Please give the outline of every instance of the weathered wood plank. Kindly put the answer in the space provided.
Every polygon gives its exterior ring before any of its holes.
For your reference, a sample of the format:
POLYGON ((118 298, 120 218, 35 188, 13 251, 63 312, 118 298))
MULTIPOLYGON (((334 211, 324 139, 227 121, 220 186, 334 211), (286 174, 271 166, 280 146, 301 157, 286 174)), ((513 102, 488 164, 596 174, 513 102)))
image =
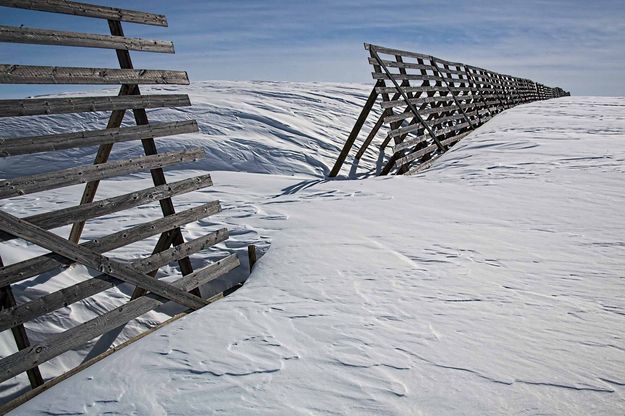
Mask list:
MULTIPOLYGON (((34 366, 47 361, 69 350, 79 346, 101 334, 117 327, 148 312, 168 300, 152 294, 131 301, 117 308, 103 314, 91 320, 49 338, 46 342, 35 345, 0 360, 0 382, 4 381, 21 373, 34 366)), ((185 292, 217 278, 238 266, 239 262, 236 255, 230 255, 224 259, 186 276, 172 283, 173 288, 185 292)))
POLYGON ((166 84, 189 85, 188 74, 184 71, 137 69, 91 68, 79 67, 58 67, 0 64, 0 84, 119 84, 166 84))
MULTIPOLYGON (((110 214, 157 201, 212 186, 210 174, 200 176, 137 191, 93 202, 27 217, 22 219, 32 224, 47 230, 82 221, 110 214)), ((13 238, 10 234, 0 231, 0 242, 7 241, 13 238)))
POLYGON ((6 26, 0 25, 0 42, 68 46, 98 48, 149 52, 168 53, 174 53, 174 46, 171 41, 153 40, 86 33, 70 32, 31 28, 6 26))
MULTIPOLYGON (((382 62, 388 67, 398 68, 413 69, 418 69, 431 70, 432 66, 428 64, 409 63, 386 60, 383 59, 382 62)), ((371 65, 379 65, 375 59, 376 58, 369 57, 368 60, 371 65)))
MULTIPOLYGON (((435 75, 408 74, 392 74, 392 78, 399 80, 410 80, 427 81, 425 80, 432 81, 443 81, 442 77, 435 75)), ((388 74, 372 72, 372 78, 376 80, 390 80, 391 78, 388 74)))
POLYGON ((0 211, 0 229, 19 237, 58 254, 66 258, 124 281, 143 288, 170 300, 193 309, 199 309, 207 304, 200 298, 187 293, 164 282, 150 277, 119 261, 111 259, 85 247, 69 241, 57 235, 42 229, 7 213, 0 211))
MULTIPOLYGON (((43 296, 26 303, 6 309, 0 310, 0 332, 34 319, 45 314, 49 313, 123 283, 121 280, 102 274, 95 277, 43 296)), ((147 273, 170 263, 198 252, 228 239, 228 230, 224 228, 196 239, 168 249, 143 259, 132 262, 131 266, 140 272, 147 273)))
POLYGON ((180 121, 165 123, 155 123, 146 125, 120 128, 115 128, 48 135, 9 139, 0 139, 0 157, 46 152, 72 148, 95 146, 107 143, 114 143, 170 136, 181 134, 197 132, 198 126, 195 120, 180 121))
MULTIPOLYGON (((181 226, 220 212, 220 206, 219 201, 211 201, 211 202, 162 218, 137 225, 81 244, 86 248, 102 253, 110 251, 161 233, 172 233, 181 226)), ((59 269, 63 266, 72 262, 54 252, 29 259, 0 268, 0 286, 6 286, 55 269, 59 269)))
POLYGON ((191 105, 188 95, 180 94, 171 94, 169 95, 131 95, 84 97, 52 98, 6 100, 0 100, 0 117, 30 116, 39 115, 61 114, 85 112, 100 112, 141 108, 146 109, 152 108, 183 107, 191 105))
POLYGON ((18 196, 83 183, 94 180, 99 180, 138 172, 169 165, 194 161, 204 155, 203 150, 198 148, 177 152, 167 153, 117 161, 95 165, 85 165, 58 171, 0 181, 0 199, 18 196))
MULTIPOLYGON (((418 150, 398 159, 396 163, 399 167, 407 164, 423 156, 436 150, 436 145, 432 144, 425 148, 418 150)), ((463 133, 441 141, 442 144, 446 146, 451 144, 460 140, 471 132, 471 131, 463 133)))
POLYGON ((119 21, 159 26, 167 26, 167 21, 166 16, 162 15, 138 11, 122 9, 64 0, 0 0, 0 6, 10 7, 41 11, 96 18, 119 21))
POLYGON ((382 46, 365 43, 364 45, 365 49, 370 51, 372 47, 379 53, 390 55, 399 55, 404 57, 408 57, 426 59, 426 60, 430 58, 430 55, 423 54, 402 50, 390 48, 382 47, 382 46))

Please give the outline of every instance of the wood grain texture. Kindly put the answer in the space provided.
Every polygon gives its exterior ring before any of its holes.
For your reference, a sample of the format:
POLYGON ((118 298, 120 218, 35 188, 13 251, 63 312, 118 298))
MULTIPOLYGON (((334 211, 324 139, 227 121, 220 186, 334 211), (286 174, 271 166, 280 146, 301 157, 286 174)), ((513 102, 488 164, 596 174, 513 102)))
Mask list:
POLYGON ((198 132, 198 127, 195 120, 164 123, 156 123, 139 126, 120 128, 116 128, 39 136, 10 139, 0 139, 0 157, 47 152, 73 148, 95 146, 106 143, 114 143, 177 135, 198 132))
MULTIPOLYGON (((100 253, 104 253, 161 233, 172 233, 181 226, 217 213, 221 210, 219 201, 211 201, 211 202, 162 218, 135 225, 129 228, 99 237, 81 244, 80 245, 100 253)), ((4 286, 24 280, 52 270, 58 269, 73 262, 55 253, 49 253, 9 265, 0 268, 0 286, 4 286)))
POLYGON ((91 68, 83 67, 61 67, 20 65, 0 64, 0 84, 99 84, 103 85, 112 84, 167 84, 188 85, 189 81, 187 73, 183 71, 138 69, 91 68))
POLYGON ((138 11, 122 9, 64 0, 0 0, 0 6, 10 7, 49 12, 96 18, 159 26, 167 26, 167 21, 166 16, 162 15, 138 11))
POLYGON ((21 27, 17 27, 0 25, 0 42, 4 42, 34 44, 82 47, 127 50, 164 53, 174 53, 174 44, 170 41, 153 40, 86 33, 72 32, 21 27))
POLYGON ((142 109, 173 107, 183 107, 191 105, 188 95, 177 94, 169 95, 124 95, 114 96, 80 97, 4 100, 0 100, 0 117, 31 116, 40 115, 63 114, 85 112, 100 112, 144 108, 142 109))
POLYGON ((147 156, 95 165, 85 165, 74 168, 22 177, 0 181, 0 199, 8 198, 87 182, 94 180, 99 180, 148 170, 153 168, 194 161, 202 157, 204 153, 202 149, 197 148, 183 151, 147 156))

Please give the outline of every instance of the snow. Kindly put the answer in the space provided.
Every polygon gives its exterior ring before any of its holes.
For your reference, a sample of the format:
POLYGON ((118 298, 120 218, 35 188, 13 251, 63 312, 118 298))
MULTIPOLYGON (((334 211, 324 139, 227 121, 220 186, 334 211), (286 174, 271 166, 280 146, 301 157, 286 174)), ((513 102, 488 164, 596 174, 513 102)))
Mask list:
MULTIPOLYGON (((17 409, 13 414, 487 414, 620 414, 625 406, 625 221, 625 98, 569 97, 523 105, 500 114, 459 143, 429 170, 413 177, 370 177, 358 180, 329 180, 324 179, 368 92, 367 87, 354 85, 232 82, 223 87, 216 83, 201 83, 189 89, 194 107, 183 111, 200 122, 202 132, 175 143, 160 141, 170 147, 205 144, 211 153, 201 168, 213 171, 214 187, 179 198, 184 206, 219 198, 225 210, 207 224, 192 225, 184 231, 195 236, 201 227, 226 225, 234 232, 230 246, 243 256, 246 243, 256 242, 266 251, 243 288, 226 298, 173 323, 50 389, 17 409)), ((71 190, 41 197, 42 206, 71 200, 71 190)), ((35 209, 18 198, 2 208, 25 215, 35 209)), ((377 156, 372 150, 358 168, 362 174, 374 170, 377 156)), ((15 242, 7 246, 14 262, 28 248, 15 242)), ((192 176, 200 171, 180 170, 167 175, 172 180, 192 176)), ((135 209, 122 214, 131 222, 148 213, 135 209)), ((151 112, 161 120, 181 115, 151 112)), ((74 321, 66 317, 58 326, 65 327, 74 321)), ((122 183, 110 181, 118 194, 122 183)), ((57 363, 47 369, 59 371, 64 367, 57 363)), ((20 167, 6 166, 8 176, 20 167)))

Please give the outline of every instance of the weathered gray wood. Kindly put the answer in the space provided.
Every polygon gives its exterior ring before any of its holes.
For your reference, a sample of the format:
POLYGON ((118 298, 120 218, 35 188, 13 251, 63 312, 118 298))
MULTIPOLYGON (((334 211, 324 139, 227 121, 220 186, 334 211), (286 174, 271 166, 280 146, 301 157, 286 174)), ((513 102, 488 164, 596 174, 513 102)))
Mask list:
MULTIPOLYGON (((30 341, 26 332, 26 330, 23 324, 17 324, 10 328, 16 345, 19 351, 20 350, 30 347, 30 341)), ((10 286, 5 286, 0 288, 0 313, 4 312, 16 306, 16 303, 14 295, 10 286)), ((27 374, 32 390, 45 383, 38 367, 36 366, 27 371, 27 374)), ((4 266, 2 259, 0 255, 0 267, 4 266)))
POLYGON ((156 14, 138 11, 122 9, 64 0, 0 0, 0 6, 12 7, 33 10, 96 18, 119 21, 159 26, 167 26, 167 20, 165 16, 156 14))
MULTIPOLYGON (((402 166, 415 160, 423 156, 436 150, 436 145, 430 145, 427 147, 419 150, 400 158, 396 162, 398 166, 402 166)), ((471 132, 467 132, 441 141, 445 146, 458 141, 470 133, 471 132)))
MULTIPOLYGON (((388 60, 383 59, 382 62, 388 67, 398 68, 413 69, 423 69, 427 70, 431 69, 431 65, 427 64, 408 63, 404 62, 400 62, 388 60)), ((376 65, 378 64, 375 58, 369 57, 368 60, 371 65, 376 65)))
MULTIPOLYGON (((425 96, 410 99, 411 103, 417 106, 430 103, 449 102, 451 98, 450 96, 435 96, 431 97, 425 96)), ((382 108, 387 109, 389 108, 402 107, 406 105, 404 100, 393 100, 391 101, 385 101, 381 103, 382 108)), ((474 96, 470 95, 458 95, 457 98, 462 100, 466 100, 474 98, 474 96)))
POLYGON ((0 228, 12 234, 58 254, 73 261, 148 290, 168 299, 193 309, 198 309, 205 306, 205 302, 198 297, 175 288, 169 284, 150 277, 119 261, 111 259, 85 247, 69 241, 57 235, 42 229, 7 213, 0 211, 0 228))
POLYGON ((0 25, 0 42, 69 46, 111 49, 166 53, 174 53, 174 44, 170 41, 153 40, 86 33, 70 32, 20 27, 4 26, 0 25))
POLYGON ((92 68, 76 67, 58 67, 0 64, 0 84, 119 84, 167 84, 188 85, 189 81, 186 71, 136 69, 92 68))
POLYGON ((376 101, 378 94, 374 86, 371 92, 348 137, 329 175, 329 177, 335 177, 337 176, 359 133, 376 101))
POLYGON ((0 181, 0 199, 49 190, 94 180, 98 180, 144 171, 148 169, 197 160, 204 154, 203 150, 198 148, 177 152, 167 153, 117 161, 95 165, 86 165, 53 172, 0 181))
POLYGON ((189 120, 164 123, 154 123, 148 125, 77 132, 28 137, 12 139, 0 139, 0 157, 46 152, 72 148, 94 146, 106 143, 114 143, 177 135, 181 134, 197 132, 198 126, 196 120, 189 120))
MULTIPOLYGON (((440 87, 428 85, 421 86, 401 86, 401 90, 407 93, 435 92, 439 91, 440 87)), ((392 94, 397 92, 397 89, 394 87, 377 87, 376 90, 379 94, 392 94)))
POLYGON ((441 150, 444 150, 437 138, 428 124, 422 117, 419 112, 414 105, 410 103, 410 96, 403 90, 402 90, 395 77, 390 74, 389 70, 385 67, 377 53, 374 47, 370 47, 370 52, 375 59, 376 59, 387 76, 392 82, 396 89, 398 93, 400 93, 413 114, 425 128, 441 150))
MULTIPOLYGON (((105 332, 121 325, 144 314, 168 301, 154 294, 150 294, 131 301, 117 308, 103 314, 91 320, 49 338, 46 342, 35 345, 0 360, 0 382, 4 381, 21 373, 34 366, 47 361, 69 350, 77 347, 105 332)), ((171 286, 184 293, 221 276, 239 265, 236 255, 231 255, 226 258, 173 282, 171 286)))
MULTIPOLYGON (((178 245, 182 244, 184 240, 180 229, 176 229, 171 233, 162 234, 154 248, 155 253, 168 248, 171 244, 178 245)), ((116 53, 121 68, 133 68, 132 60, 129 52, 124 50, 117 50, 116 53)), ((162 168, 151 169, 151 175, 155 186, 161 185, 166 183, 166 179, 162 168)), ((161 210, 164 216, 173 215, 175 211, 173 203, 169 197, 160 201, 161 210)), ((135 109, 133 113, 137 125, 144 125, 150 124, 145 109, 135 109)), ((124 34, 121 22, 109 20, 108 23, 111 35, 116 36, 124 36, 124 34)), ((153 155, 157 153, 156 145, 154 139, 147 139, 142 141, 145 155, 153 155)), ((183 258, 178 263, 182 274, 186 275, 193 272, 192 264, 188 258, 183 258)), ((76 223, 72 229, 69 238, 77 238, 84 223, 76 223)), ((143 292, 143 288, 137 287, 133 293, 133 297, 140 296, 143 292)), ((194 292, 197 296, 202 296, 197 288, 194 292)), ((138 84, 135 88, 136 93, 140 94, 138 84)), ((84 196, 88 196, 87 191, 89 186, 86 186, 84 196)))
MULTIPOLYGON (((161 233, 172 233, 181 226, 220 212, 220 206, 219 201, 211 201, 211 202, 162 218, 137 225, 81 244, 81 246, 100 253, 104 253, 161 233)), ((59 269, 62 266, 73 262, 55 253, 49 253, 0 268, 0 286, 6 286, 55 269, 59 269)))
MULTIPOLYGON (((35 215, 23 218, 27 222, 47 230, 82 221, 110 214, 157 201, 208 187, 212 185, 210 174, 200 176, 137 191, 89 203, 35 215)), ((6 241, 13 238, 10 234, 0 231, 0 242, 6 241)))
MULTIPOLYGON (((0 310, 0 332, 34 319, 45 314, 49 313, 123 283, 122 281, 111 276, 102 274, 38 298, 26 303, 6 309, 0 310)), ((176 261, 226 240, 228 236, 228 230, 224 228, 196 239, 168 249, 143 259, 132 262, 131 264, 137 271, 148 273, 172 262, 176 261)))
POLYGON ((379 131, 383 124, 384 118, 384 113, 380 115, 380 116, 371 130, 367 136, 367 137, 356 154, 355 158, 360 160, 371 143, 372 141, 379 131))
POLYGON ((372 78, 375 80, 389 80, 393 79, 398 80, 413 80, 426 81, 424 80, 433 81, 443 81, 442 77, 435 75, 408 74, 390 74, 372 72, 372 78))
POLYGON ((365 49, 369 51, 373 48, 378 52, 383 54, 390 55, 399 55, 405 57, 420 58, 425 59, 429 59, 429 55, 422 54, 409 51, 383 47, 382 46, 365 43, 364 45, 365 49))
POLYGON ((98 112, 144 108, 182 107, 191 105, 188 95, 178 94, 168 95, 131 95, 87 97, 50 98, 7 100, 0 100, 0 117, 29 116, 38 115, 61 114, 85 112, 98 112))

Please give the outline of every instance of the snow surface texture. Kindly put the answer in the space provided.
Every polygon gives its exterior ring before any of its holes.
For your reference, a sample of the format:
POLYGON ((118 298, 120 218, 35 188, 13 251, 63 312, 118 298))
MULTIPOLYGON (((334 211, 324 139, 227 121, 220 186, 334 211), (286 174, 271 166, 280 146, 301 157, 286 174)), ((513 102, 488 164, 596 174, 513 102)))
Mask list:
MULTIPOLYGON (((345 136, 332 136, 349 130, 366 88, 327 85, 257 84, 259 90, 271 89, 277 96, 265 96, 264 105, 279 109, 261 139, 262 126, 251 122, 249 142, 239 141, 241 170, 267 162, 270 175, 215 171, 209 197, 222 200, 226 210, 215 220, 250 232, 252 238, 271 240, 271 248, 258 264, 245 286, 229 297, 173 323, 47 391, 16 410, 14 414, 381 414, 591 414, 604 415, 623 414, 625 403, 625 193, 625 98, 568 97, 523 105, 500 114, 458 144, 420 176, 327 181, 323 178, 345 136), (356 93, 337 112, 352 110, 352 116, 334 117, 338 127, 324 136, 321 129, 335 109, 304 109, 306 116, 292 116, 286 140, 273 138, 278 117, 288 117, 288 95, 307 96, 313 91, 351 93, 356 93), (265 139, 268 149, 251 162, 244 155, 265 139), (317 163, 306 168, 296 145, 317 163), (290 162, 295 176, 283 175, 290 162)), ((204 107, 223 97, 215 84, 199 84, 204 107)), ((240 86, 241 100, 232 109, 247 107, 254 84, 232 83, 240 86)), ((199 192, 185 197, 188 204, 205 202, 207 194, 199 192)), ((232 127, 232 136, 245 138, 244 120, 232 127)), ((209 122, 213 109, 202 122, 221 130, 228 128, 224 121, 209 122)), ((193 173, 180 171, 169 178, 187 177, 193 173)), ((375 166, 373 154, 364 168, 375 166)))

